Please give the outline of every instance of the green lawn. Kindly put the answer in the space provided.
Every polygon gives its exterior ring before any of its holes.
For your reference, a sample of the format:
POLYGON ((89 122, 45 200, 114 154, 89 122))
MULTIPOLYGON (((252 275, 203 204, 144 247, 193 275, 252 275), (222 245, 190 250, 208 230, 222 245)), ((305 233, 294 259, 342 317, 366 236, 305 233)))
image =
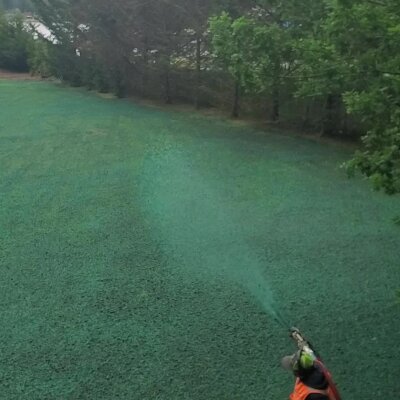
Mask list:
POLYGON ((373 192, 364 181, 348 181, 338 166, 351 154, 341 148, 290 136, 267 134, 226 122, 185 113, 175 113, 134 105, 127 101, 105 99, 84 91, 41 82, 0 81, 0 399, 55 399, 270 400, 287 399, 294 379, 279 367, 280 358, 295 349, 286 332, 274 319, 274 312, 282 313, 291 324, 299 326, 312 340, 329 364, 346 400, 395 399, 399 397, 400 309, 393 294, 400 285, 400 229, 391 222, 400 212, 400 199, 373 192))

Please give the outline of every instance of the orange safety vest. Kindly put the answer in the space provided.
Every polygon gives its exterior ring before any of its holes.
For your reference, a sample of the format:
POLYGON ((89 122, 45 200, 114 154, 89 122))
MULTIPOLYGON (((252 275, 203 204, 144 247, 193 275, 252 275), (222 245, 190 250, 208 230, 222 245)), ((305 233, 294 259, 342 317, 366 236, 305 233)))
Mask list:
POLYGON ((328 385, 328 388, 324 390, 320 390, 308 387, 301 380, 297 378, 296 380, 295 387, 293 392, 290 396, 290 400, 306 400, 307 396, 311 394, 321 394, 326 396, 331 400, 338 400, 336 396, 334 394, 333 390, 328 385))

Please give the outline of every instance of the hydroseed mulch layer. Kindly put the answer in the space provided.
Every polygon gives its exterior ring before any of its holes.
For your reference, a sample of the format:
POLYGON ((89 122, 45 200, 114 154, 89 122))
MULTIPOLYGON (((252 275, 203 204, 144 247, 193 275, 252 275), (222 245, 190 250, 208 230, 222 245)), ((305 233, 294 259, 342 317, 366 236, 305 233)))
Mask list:
POLYGON ((1 81, 0 86, 0 332, 0 399, 157 399, 224 400, 287 399, 294 379, 279 367, 280 357, 295 350, 284 328, 273 317, 281 313, 288 324, 298 325, 320 350, 347 400, 371 400, 400 398, 399 362, 400 356, 400 306, 396 303, 395 290, 400 287, 400 229, 391 222, 400 212, 399 199, 372 192, 365 182, 347 179, 339 166, 349 155, 349 151, 295 137, 266 134, 215 119, 136 106, 126 101, 104 99, 84 91, 40 82, 1 81))

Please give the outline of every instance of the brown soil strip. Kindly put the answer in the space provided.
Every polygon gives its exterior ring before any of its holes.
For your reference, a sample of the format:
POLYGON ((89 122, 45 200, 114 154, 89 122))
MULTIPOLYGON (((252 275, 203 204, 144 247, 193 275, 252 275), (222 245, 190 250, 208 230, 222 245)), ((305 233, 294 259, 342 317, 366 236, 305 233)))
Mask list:
POLYGON ((15 80, 39 80, 42 78, 35 76, 33 76, 28 73, 18 73, 4 70, 0 69, 0 79, 15 80))

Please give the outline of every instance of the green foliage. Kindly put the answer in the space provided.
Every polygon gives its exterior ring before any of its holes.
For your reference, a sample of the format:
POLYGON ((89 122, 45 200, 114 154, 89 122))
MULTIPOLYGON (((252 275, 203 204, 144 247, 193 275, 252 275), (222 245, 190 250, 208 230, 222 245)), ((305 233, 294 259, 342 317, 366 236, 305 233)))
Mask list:
POLYGON ((332 11, 326 23, 326 33, 344 67, 341 73, 343 85, 342 89, 347 111, 356 116, 362 121, 366 132, 363 138, 363 148, 355 154, 355 158, 347 165, 350 172, 358 170, 370 179, 374 188, 378 190, 382 189, 389 194, 400 193, 400 31, 400 9, 393 6, 393 2, 363 2, 351 1, 344 5, 338 4, 332 11))
POLYGON ((246 43, 242 42, 244 31, 249 30, 245 19, 238 19, 233 26, 233 20, 227 13, 223 13, 220 17, 213 17, 210 21, 210 27, 212 35, 212 42, 215 56, 217 57, 217 62, 224 66, 228 70, 235 80, 244 86, 251 80, 248 74, 250 64, 248 59, 243 56, 243 50, 246 46, 246 43))
POLYGON ((283 70, 288 69, 290 60, 290 38, 285 30, 275 23, 266 24, 251 18, 243 17, 233 20, 226 13, 218 17, 212 18, 210 24, 213 45, 215 53, 230 72, 242 85, 247 91, 259 93, 271 90, 272 85, 283 75, 283 70))
MULTIPOLYGON (((320 21, 326 12, 325 7, 323 3, 316 4, 307 0, 300 5, 295 1, 280 2, 276 1, 258 1, 258 6, 254 8, 244 16, 234 19, 226 13, 211 19, 210 26, 213 48, 218 60, 221 59, 227 69, 241 84, 247 92, 264 96, 272 100, 274 109, 271 117, 274 119, 279 116, 281 93, 294 93, 295 88, 293 84, 300 73, 306 75, 311 73, 315 74, 314 67, 314 62, 310 63, 311 67, 307 70, 304 54, 307 46, 320 29, 320 21)), ((313 88, 313 94, 328 90, 324 81, 319 89, 313 88)), ((314 44, 320 53, 324 51, 319 46, 314 44)), ((306 89, 301 95, 306 96, 306 89)))
POLYGON ((101 63, 98 62, 94 64, 93 72, 93 76, 92 80, 94 89, 97 90, 102 93, 106 93, 109 91, 110 87, 110 80, 108 76, 107 77, 107 72, 103 69, 101 63))
POLYGON ((287 76, 290 72, 294 59, 290 32, 282 22, 273 20, 265 21, 262 15, 255 17, 249 16, 232 19, 226 12, 220 16, 212 18, 210 24, 213 48, 217 57, 234 78, 247 93, 268 95, 272 97, 274 104, 272 119, 277 119, 279 115, 279 94, 287 76))
POLYGON ((28 62, 31 73, 42 77, 47 78, 51 76, 54 72, 52 67, 51 52, 51 45, 43 40, 36 40, 31 42, 28 53, 29 55, 28 62))
POLYGON ((24 23, 22 15, 18 14, 12 15, 6 18, 3 14, 0 13, 0 68, 2 68, 18 72, 28 72, 29 70, 28 60, 29 56, 29 47, 32 43, 33 40, 31 36, 24 28, 24 23))

